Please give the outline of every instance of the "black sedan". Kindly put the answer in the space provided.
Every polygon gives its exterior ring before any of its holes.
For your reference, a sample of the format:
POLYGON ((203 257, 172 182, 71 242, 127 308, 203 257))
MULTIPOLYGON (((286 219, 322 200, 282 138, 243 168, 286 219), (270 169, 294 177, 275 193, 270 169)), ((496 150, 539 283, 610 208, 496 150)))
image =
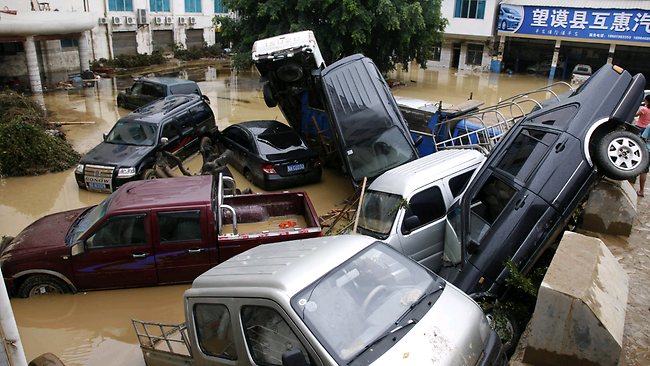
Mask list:
POLYGON ((233 152, 229 163, 255 185, 266 190, 278 189, 292 186, 312 183, 320 181, 322 170, 317 152, 309 148, 298 134, 289 126, 274 120, 258 120, 242 122, 228 127, 221 132, 217 134, 217 146, 221 153, 227 148, 233 152))

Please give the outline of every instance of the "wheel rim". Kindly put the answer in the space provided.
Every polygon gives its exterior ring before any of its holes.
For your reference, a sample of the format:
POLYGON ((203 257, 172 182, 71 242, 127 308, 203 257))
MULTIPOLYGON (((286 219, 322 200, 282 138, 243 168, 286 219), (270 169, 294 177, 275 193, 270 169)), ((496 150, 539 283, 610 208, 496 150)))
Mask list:
POLYGON ((36 296, 51 294, 60 294, 62 293, 61 289, 56 286, 48 284, 40 284, 42 285, 35 286, 31 289, 29 293, 29 297, 36 296))
POLYGON ((632 139, 625 137, 619 137, 611 141, 608 146, 608 157, 611 163, 620 170, 628 171, 634 169, 640 165, 642 161, 642 156, 641 147, 632 139))

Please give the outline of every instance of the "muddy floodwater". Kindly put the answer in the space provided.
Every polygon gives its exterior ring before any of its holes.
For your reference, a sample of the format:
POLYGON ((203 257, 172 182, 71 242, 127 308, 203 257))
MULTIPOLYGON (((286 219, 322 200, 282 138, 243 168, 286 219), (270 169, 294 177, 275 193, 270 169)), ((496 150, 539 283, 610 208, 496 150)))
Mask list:
MULTIPOLYGON (((67 365, 139 365, 143 363, 130 319, 175 323, 183 320, 182 293, 190 284, 173 286, 92 292, 30 299, 12 299, 11 301, 28 361, 45 352, 55 353, 67 365)), ((96 204, 105 198, 106 194, 88 192, 77 187, 72 169, 63 172, 34 177, 0 178, 0 235, 15 235, 33 221, 47 214, 96 204)), ((392 90, 395 95, 451 104, 459 103, 471 97, 493 104, 512 95, 547 85, 548 79, 536 76, 459 73, 455 70, 414 70, 396 72, 391 76, 405 84, 392 90)), ((85 153, 97 144, 118 118, 126 114, 127 110, 117 108, 115 98, 118 92, 131 85, 131 80, 127 78, 101 79, 96 87, 51 92, 39 98, 46 108, 52 121, 62 122, 69 141, 79 153, 85 153)), ((210 66, 182 71, 179 76, 198 81, 202 90, 209 98, 220 129, 241 121, 256 119, 284 119, 278 108, 268 109, 264 103, 256 72, 221 72, 210 66)), ((292 189, 307 191, 319 214, 324 214, 339 205, 354 192, 347 178, 334 171, 325 170, 321 183, 292 189)), ((636 298, 646 313, 640 316, 643 327, 631 326, 641 341, 628 347, 635 356, 622 357, 622 364, 638 365, 649 364, 648 347, 648 298, 636 298)), ((644 252, 645 260, 639 264, 645 268, 645 280, 632 276, 631 283, 647 281, 648 253, 644 252)), ((201 159, 196 157, 187 162, 191 172, 198 171, 201 159)), ((239 188, 251 187, 242 177, 234 172, 239 188)), ((630 252, 616 253, 619 257, 633 258, 630 252)), ((647 234, 642 237, 647 243, 647 234)))

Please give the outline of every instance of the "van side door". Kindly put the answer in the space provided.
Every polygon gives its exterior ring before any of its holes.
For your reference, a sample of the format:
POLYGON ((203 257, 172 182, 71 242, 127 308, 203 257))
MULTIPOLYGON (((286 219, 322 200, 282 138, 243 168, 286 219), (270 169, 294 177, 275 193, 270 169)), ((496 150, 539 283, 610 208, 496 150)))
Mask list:
POLYGON ((208 219, 205 208, 192 207, 157 211, 153 216, 153 242, 155 249, 155 262, 159 283, 190 282, 211 267, 210 259, 211 237, 207 231, 208 226, 208 219))
POLYGON ((148 212, 129 213, 114 215, 110 217, 84 239, 84 252, 72 256, 72 264, 76 283, 79 289, 121 288, 127 287, 148 286, 157 284, 156 269, 153 250, 150 235, 150 225, 148 212))

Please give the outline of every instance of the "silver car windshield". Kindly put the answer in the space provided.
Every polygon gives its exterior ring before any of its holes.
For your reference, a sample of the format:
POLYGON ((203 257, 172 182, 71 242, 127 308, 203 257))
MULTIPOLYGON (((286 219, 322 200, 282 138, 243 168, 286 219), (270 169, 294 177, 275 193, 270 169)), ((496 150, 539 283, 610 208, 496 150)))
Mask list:
POLYGON ((377 234, 383 239, 388 235, 395 220, 397 213, 402 206, 403 200, 401 196, 378 191, 369 190, 364 196, 359 219, 359 227, 377 234))
POLYGON ((294 296, 291 301, 292 306, 312 332, 339 363, 347 363, 388 330, 395 328, 397 321, 410 310, 410 306, 419 300, 437 281, 441 281, 421 266, 382 243, 377 243, 364 250, 294 296))

